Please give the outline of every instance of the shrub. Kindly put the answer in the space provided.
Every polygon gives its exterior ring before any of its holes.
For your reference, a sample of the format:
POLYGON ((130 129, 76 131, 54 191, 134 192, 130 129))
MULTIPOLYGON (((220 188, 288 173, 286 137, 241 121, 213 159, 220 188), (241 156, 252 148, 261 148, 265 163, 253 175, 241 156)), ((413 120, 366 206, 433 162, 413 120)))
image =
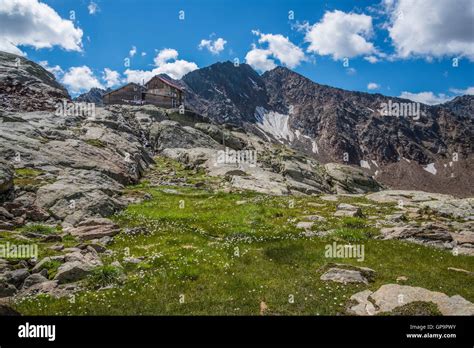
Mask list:
POLYGON ((62 264, 60 261, 56 260, 48 260, 50 261, 46 261, 43 265, 43 269, 46 269, 48 272, 48 279, 53 279, 57 273, 58 269, 62 264))
POLYGON ((106 286, 119 283, 122 272, 119 268, 109 265, 101 266, 95 268, 90 275, 88 279, 89 285, 95 288, 105 287, 106 286))
POLYGON ((23 227, 22 230, 24 232, 28 232, 42 234, 53 234, 57 232, 57 231, 56 227, 39 224, 31 224, 23 227))
POLYGON ((366 222, 363 218, 357 217, 345 217, 342 219, 342 223, 343 227, 352 228, 358 229, 367 227, 366 222))

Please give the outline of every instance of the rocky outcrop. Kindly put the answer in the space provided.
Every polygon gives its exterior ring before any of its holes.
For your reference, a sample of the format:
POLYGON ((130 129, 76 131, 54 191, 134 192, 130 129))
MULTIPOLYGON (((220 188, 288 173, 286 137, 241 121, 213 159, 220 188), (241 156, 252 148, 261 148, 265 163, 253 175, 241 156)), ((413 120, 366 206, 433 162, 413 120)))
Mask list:
POLYGON ((10 164, 3 161, 0 161, 0 203, 1 203, 8 199, 10 195, 13 188, 13 166, 10 164))
POLYGON ((55 76, 39 65, 23 57, 0 51, 0 110, 21 111, 50 110, 56 110, 57 104, 65 100, 70 100, 70 97, 65 88, 55 81, 55 76))
MULTIPOLYGON (((147 124, 146 120, 155 117, 148 106, 143 108, 138 107, 134 109, 113 107, 109 110, 96 108, 93 115, 70 115, 58 116, 51 112, 11 113, 0 116, 0 150, 9 164, 14 166, 19 176, 14 195, 15 210, 24 209, 23 220, 43 221, 49 219, 62 222, 68 225, 74 225, 86 218, 97 216, 108 216, 123 208, 125 204, 120 197, 124 185, 137 182, 144 170, 152 161, 144 134, 147 124), (142 113, 150 116, 147 118, 134 115, 142 113)), ((160 109, 152 107, 158 115, 160 109)), ((1 173, 6 173, 4 168, 1 173)))
POLYGON ((111 221, 111 220, 103 218, 95 218, 82 221, 78 224, 76 228, 73 228, 68 231, 71 235, 76 237, 81 240, 86 240, 99 239, 103 237, 110 237, 114 236, 120 232, 120 227, 111 221))
POLYGON ((450 297, 445 294, 428 290, 420 287, 414 287, 395 284, 387 284, 382 286, 374 292, 367 290, 354 294, 350 299, 357 302, 348 309, 348 314, 359 315, 374 315, 386 312, 390 312, 397 308, 410 303, 419 301, 424 302, 433 302, 438 308, 443 315, 474 315, 474 305, 459 295, 455 295, 450 297))

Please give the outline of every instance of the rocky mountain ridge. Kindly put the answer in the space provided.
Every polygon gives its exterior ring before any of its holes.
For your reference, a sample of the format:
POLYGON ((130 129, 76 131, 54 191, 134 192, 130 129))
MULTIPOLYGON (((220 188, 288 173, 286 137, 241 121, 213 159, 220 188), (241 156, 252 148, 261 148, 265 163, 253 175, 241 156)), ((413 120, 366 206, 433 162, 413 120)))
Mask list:
POLYGON ((54 75, 39 65, 23 57, 0 51, 0 110, 21 111, 48 110, 55 110, 57 103, 65 99, 69 100, 71 99, 66 89, 56 81, 54 75))

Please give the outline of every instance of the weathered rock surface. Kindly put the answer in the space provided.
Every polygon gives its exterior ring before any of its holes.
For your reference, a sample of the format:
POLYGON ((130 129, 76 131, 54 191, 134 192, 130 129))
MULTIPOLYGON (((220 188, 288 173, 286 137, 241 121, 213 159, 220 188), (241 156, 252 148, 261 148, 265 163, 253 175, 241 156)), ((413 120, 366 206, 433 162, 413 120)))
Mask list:
POLYGON ((6 200, 7 197, 9 192, 13 189, 13 166, 10 164, 3 161, 0 161, 0 203, 1 203, 6 200))
POLYGON ((332 281, 345 284, 350 283, 361 283, 368 284, 373 280, 375 276, 375 272, 373 269, 366 267, 362 267, 345 264, 337 263, 330 263, 324 266, 325 272, 321 275, 320 279, 324 281, 332 281))
POLYGON ((389 312, 398 307, 415 301, 428 302, 432 302, 436 304, 440 312, 444 315, 474 315, 474 305, 459 295, 455 295, 450 297, 445 294, 428 290, 420 287, 416 287, 394 284, 387 284, 380 287, 377 291, 373 292, 367 290, 354 294, 350 299, 358 302, 347 310, 349 314, 362 315, 372 315, 384 312, 389 312))
POLYGON ((120 232, 120 227, 111 221, 111 220, 103 218, 93 218, 82 221, 78 224, 76 228, 73 228, 68 231, 72 235, 82 240, 86 240, 99 239, 106 236, 112 237, 120 232))
POLYGON ((65 88, 56 82, 54 75, 39 65, 21 56, 16 55, 0 51, 0 109, 18 111, 51 110, 55 109, 57 103, 65 99, 70 100, 69 95, 65 88))
POLYGON ((336 188, 336 193, 364 193, 368 192, 379 191, 383 186, 366 173, 363 169, 351 166, 334 163, 327 163, 325 168, 336 188))
POLYGON ((48 281, 48 279, 42 275, 38 273, 36 273, 29 275, 24 281, 24 282, 22 286, 22 290, 25 289, 29 288, 34 285, 48 281))
POLYGON ((338 268, 331 268, 319 278, 324 281, 332 281, 340 283, 360 283, 369 284, 366 278, 362 276, 360 272, 354 270, 350 270, 338 268))
POLYGON ((342 203, 337 206, 337 210, 334 214, 335 217, 361 217, 363 216, 362 212, 360 208, 350 204, 342 203))

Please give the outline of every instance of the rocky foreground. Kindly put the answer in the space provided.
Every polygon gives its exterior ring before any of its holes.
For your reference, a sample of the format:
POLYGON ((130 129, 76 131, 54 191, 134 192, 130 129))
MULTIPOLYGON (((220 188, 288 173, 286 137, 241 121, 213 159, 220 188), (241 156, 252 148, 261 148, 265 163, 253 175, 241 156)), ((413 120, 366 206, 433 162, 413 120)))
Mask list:
MULTIPOLYGON (((191 88, 188 101, 205 115, 150 106, 120 106, 75 108, 66 92, 47 71, 29 60, 0 52, 0 314, 65 315, 145 314, 350 315, 473 315, 474 200, 465 184, 470 173, 469 156, 472 145, 467 141, 472 123, 463 123, 472 107, 472 99, 464 97, 444 106, 427 110, 429 115, 442 115, 435 123, 422 123, 424 150, 415 135, 417 126, 402 119, 399 125, 410 148, 385 153, 385 138, 379 134, 354 133, 347 120, 349 110, 338 108, 340 98, 357 103, 367 102, 375 107, 382 97, 355 94, 317 85, 281 68, 261 78, 244 64, 238 72, 245 78, 230 87, 224 76, 237 70, 229 63, 198 71, 181 80, 191 88), (408 187, 434 186, 434 168, 459 186, 453 195, 399 189, 400 178, 409 175, 414 184, 408 187), (307 85, 315 92, 308 105, 302 105, 290 122, 285 106, 295 101, 293 92, 307 85), (353 153, 341 143, 350 130, 349 144, 376 144, 371 154, 378 161, 365 161, 365 153, 353 153), (329 123, 317 130, 305 126, 305 109, 312 109, 329 123), (229 125, 211 112, 229 107, 231 117, 254 115, 229 125), (334 162, 343 150, 362 164, 358 167, 334 162), (414 176, 410 159, 421 159, 430 171, 414 176), (207 96, 206 87, 225 90, 226 98, 207 96), (446 156, 458 148, 462 161, 452 164, 446 156), (383 167, 376 163, 392 160, 398 151, 404 159, 383 167), (278 90, 276 81, 291 81, 291 90, 278 90), (253 104, 241 99, 240 90, 254 96, 253 104), (315 99, 330 100, 323 108, 315 99), (432 164, 427 163, 432 159, 447 162, 432 164), (334 114, 323 116, 330 110, 339 110, 334 114), (433 155, 441 145, 441 155, 433 155)), ((372 127, 378 123, 378 116, 365 112, 360 119, 366 119, 372 127)), ((398 131, 389 127, 392 139, 398 131)))
MULTIPOLYGON (((134 249, 133 239, 124 244, 123 238, 155 236, 157 226, 167 220, 145 220, 132 223, 117 218, 128 205, 145 207, 155 203, 155 188, 171 196, 182 195, 183 203, 195 195, 182 190, 204 190, 231 196, 255 192, 265 199, 305 200, 307 209, 281 223, 281 238, 286 238, 288 231, 297 242, 312 241, 320 248, 332 242, 365 243, 365 237, 384 243, 394 240, 422 245, 462 259, 448 271, 470 280, 472 276, 472 256, 474 252, 474 199, 412 191, 387 190, 360 168, 331 163, 324 165, 289 148, 263 141, 239 128, 219 126, 204 122, 195 114, 160 109, 153 106, 114 106, 106 108, 97 108, 93 118, 83 115, 60 117, 50 111, 18 112, 2 111, 0 117, 0 151, 4 156, 0 166, 0 234, 3 242, 39 245, 39 258, 0 259, 1 284, 0 296, 28 314, 31 308, 23 309, 27 300, 43 293, 60 299, 97 290, 90 282, 98 272, 115 275, 121 285, 96 282, 106 289, 117 286, 122 290, 140 269, 153 269, 155 253, 141 252, 124 253, 118 246, 134 249), (232 162, 232 150, 256 154, 255 161, 232 162), (347 239, 347 233, 364 233, 364 239, 347 239), (127 187, 136 184, 138 189, 130 191, 127 187), (305 197, 316 197, 317 201, 307 201, 305 197), (157 167, 165 158, 167 165, 157 167), (381 210, 374 210, 378 206, 387 206, 381 210)), ((420 287, 385 285, 372 282, 379 270, 351 268, 340 264, 320 271, 317 282, 341 284, 349 292, 348 284, 355 284, 354 293, 338 310, 349 314, 370 315, 389 311, 412 302, 434 302, 438 309, 431 314, 474 314, 472 294, 463 290, 467 298, 457 295, 452 297, 420 287), (383 301, 405 292, 409 295, 399 304, 381 306, 366 299, 370 297, 383 301), (375 284, 383 287, 358 294, 355 289, 375 284)), ((241 243, 267 229, 256 228, 230 239, 218 237, 214 243, 241 243)), ((245 197, 232 203, 244 210, 249 201, 245 197)), ((258 219, 261 213, 254 212, 241 220, 258 219)), ((276 307, 262 297, 263 307, 276 307)), ((220 207, 208 207, 213 214, 219 214, 220 207)), ((243 227, 229 227, 226 233, 235 232, 243 227)), ((193 244, 183 243, 187 250, 195 250, 193 244)), ((149 248, 156 244, 150 241, 140 247, 149 248)), ((194 224, 188 222, 180 226, 185 230, 194 224)), ((312 313, 310 308, 291 313, 312 313)), ((283 216, 291 205, 276 215, 283 216)), ((158 206, 150 214, 162 211, 158 206)), ((328 264, 329 260, 322 259, 320 264, 328 264)), ((181 217, 174 215, 179 226, 181 217)), ((177 312, 184 315, 198 312, 177 312)), ((150 314, 161 314, 153 309, 150 314)), ((162 265, 158 269, 170 270, 162 265)))

